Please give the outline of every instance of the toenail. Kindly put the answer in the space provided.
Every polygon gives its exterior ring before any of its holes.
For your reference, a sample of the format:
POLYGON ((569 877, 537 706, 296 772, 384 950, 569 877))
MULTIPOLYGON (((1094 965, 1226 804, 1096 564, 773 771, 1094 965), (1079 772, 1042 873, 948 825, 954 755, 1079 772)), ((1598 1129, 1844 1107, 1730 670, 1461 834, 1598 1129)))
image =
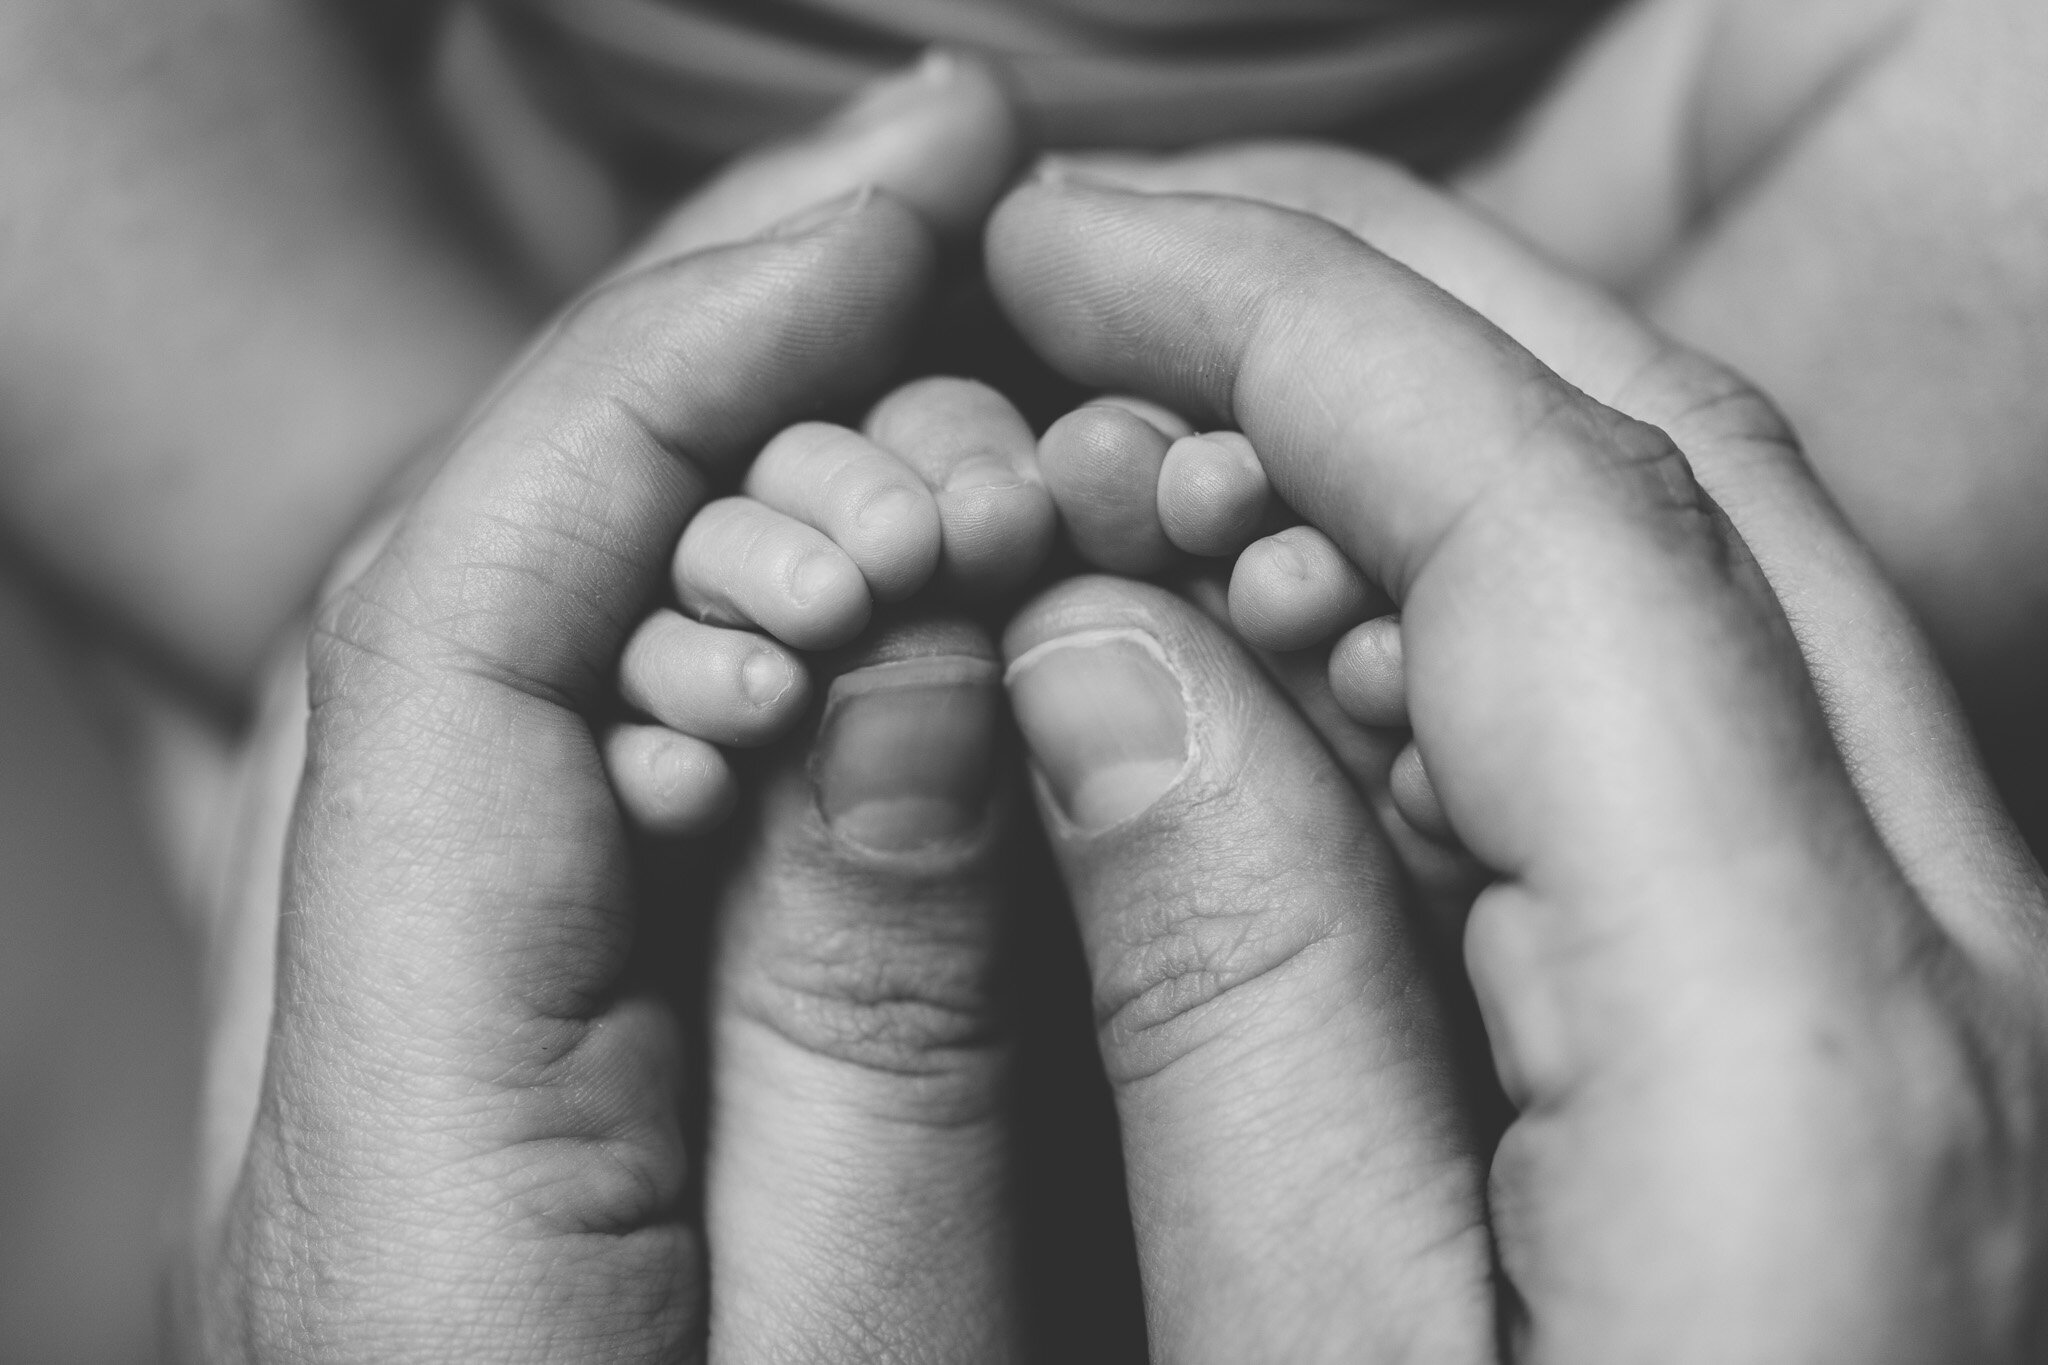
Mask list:
POLYGON ((1300 581, 1308 581, 1310 573, 1306 560, 1299 550, 1283 538, 1276 536, 1264 542, 1263 554, 1266 567, 1300 581))
POLYGON ((1008 462, 989 457, 975 457, 962 462, 949 472, 945 485, 946 492, 961 492, 981 490, 999 490, 1021 486, 1023 479, 1008 462))
POLYGON ((812 554, 797 565, 790 578, 791 595, 799 605, 807 605, 829 594, 839 585, 842 575, 841 566, 835 556, 826 554, 812 554))
POLYGON ((756 649, 750 653, 741 665, 740 678, 742 689, 748 700, 758 707, 766 708, 783 698, 797 682, 795 671, 789 660, 772 650, 756 649))
POLYGON ((829 690, 812 772, 819 808, 832 832, 853 845, 888 854, 908 854, 970 839, 985 827, 995 786, 1001 694, 996 666, 989 660, 964 656, 938 656, 881 664, 841 675, 829 690))
POLYGON ((1041 644, 1015 660, 1007 677, 1013 707, 1038 771, 1069 821, 1084 832, 1101 832, 1144 814, 1178 784, 1191 763, 1186 693, 1156 640, 1139 630, 1114 629, 1085 632, 1041 644))
POLYGON ((915 516, 923 500, 920 491, 905 488, 895 487, 881 490, 868 497, 858 509, 855 518, 858 528, 869 531, 898 526, 915 516))

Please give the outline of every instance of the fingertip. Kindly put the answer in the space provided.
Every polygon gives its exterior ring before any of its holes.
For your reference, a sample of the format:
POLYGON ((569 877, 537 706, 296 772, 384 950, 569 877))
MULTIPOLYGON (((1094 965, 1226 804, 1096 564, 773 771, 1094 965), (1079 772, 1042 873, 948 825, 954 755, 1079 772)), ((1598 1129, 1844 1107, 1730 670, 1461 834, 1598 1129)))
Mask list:
POLYGON ((630 724, 616 726, 604 737, 603 758, 619 803, 636 828, 653 837, 675 838, 704 834, 724 822, 738 803, 738 784, 727 761, 717 748, 706 741, 659 726, 630 724))
POLYGON ((1232 574, 1229 596, 1232 625, 1249 644, 1275 652, 1289 652, 1315 646, 1371 615, 1380 597, 1327 537, 1307 526, 1296 526, 1253 543, 1240 555, 1232 574))
POLYGON ((1218 432, 1177 438, 1164 456, 1157 487, 1157 511, 1166 537, 1181 550, 1202 557, 1222 557, 1238 551, 1258 533, 1271 503, 1270 483, 1249 441, 1237 432, 1218 432))
MULTIPOLYGON (((628 257, 627 270, 736 242, 771 239, 800 240, 807 232, 786 226, 820 201, 867 196, 855 215, 877 214, 913 223, 923 238, 972 234, 1007 181, 1024 140, 1014 101, 989 63, 970 54, 936 50, 912 67, 886 74, 859 90, 836 114, 814 129, 736 160, 664 219, 628 257)), ((812 236, 824 232, 826 223, 809 225, 812 236)))
POLYGON ((985 58, 964 50, 933 46, 912 67, 875 82, 825 126, 823 141, 838 163, 858 165, 914 209, 939 233, 949 237, 973 232, 1010 177, 1026 140, 1016 104, 1000 72, 985 58))

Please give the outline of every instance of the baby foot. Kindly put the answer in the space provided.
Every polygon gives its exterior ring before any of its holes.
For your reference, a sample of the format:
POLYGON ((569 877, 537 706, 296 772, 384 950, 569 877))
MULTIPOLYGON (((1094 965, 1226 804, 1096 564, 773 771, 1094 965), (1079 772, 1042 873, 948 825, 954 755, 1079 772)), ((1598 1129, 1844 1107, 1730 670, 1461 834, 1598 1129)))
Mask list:
POLYGON ((1113 397, 1087 404, 1055 422, 1040 443, 1039 462, 1068 538, 1084 562, 1124 575, 1157 576, 1201 567, 1201 561, 1232 560, 1227 590, 1197 571, 1186 586, 1190 597, 1254 648, 1311 721, 1349 775, 1375 802, 1411 875, 1428 899, 1461 909, 1483 881, 1457 841, 1411 739, 1399 620, 1388 598, 1320 531, 1285 519, 1252 443, 1235 431, 1197 433, 1179 417, 1144 401, 1113 397))
MULTIPOLYGON (((1021 586, 1044 561, 1056 530, 1053 505, 1037 473, 1034 435, 1014 407, 988 387, 959 379, 918 380, 883 399, 859 431, 824 423, 799 423, 770 440, 748 471, 740 495, 711 502, 693 517, 674 552, 673 577, 679 609, 658 609, 637 629, 620 662, 620 693, 625 705, 652 721, 621 724, 607 737, 606 760, 621 803, 642 829, 664 835, 700 834, 726 818, 739 792, 726 751, 763 746, 787 734, 812 706, 813 678, 804 654, 840 648, 862 635, 879 605, 903 602, 928 590, 957 600, 984 601, 1021 586)), ((876 751, 876 781, 886 785, 888 754, 876 751)))

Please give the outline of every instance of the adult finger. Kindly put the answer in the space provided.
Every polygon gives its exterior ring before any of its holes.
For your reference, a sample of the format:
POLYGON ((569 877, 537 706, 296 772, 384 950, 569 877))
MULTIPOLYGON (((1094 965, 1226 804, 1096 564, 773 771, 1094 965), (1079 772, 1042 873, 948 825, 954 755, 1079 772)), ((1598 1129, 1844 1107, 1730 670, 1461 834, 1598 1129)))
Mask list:
POLYGON ((712 1261, 712 1361, 1008 1361, 1019 1352, 1006 1105, 1008 1044, 996 983, 1005 909, 999 852, 1009 802, 1000 670, 987 635, 969 623, 925 619, 885 627, 830 685, 817 733, 781 748, 766 779, 754 835, 719 909, 712 993, 711 1139, 705 1200, 712 1261))
POLYGON ((914 67, 875 83, 819 128, 736 161, 669 214, 627 257, 624 269, 710 246, 744 239, 810 204, 869 185, 881 188, 919 212, 941 234, 964 237, 977 227, 1015 169, 1023 138, 1009 97, 989 66, 971 56, 935 49, 914 67))
MULTIPOLYGON (((1328 224, 1247 202, 1131 194, 1074 183, 1037 183, 1008 199, 990 228, 991 274, 1010 311, 1035 344, 1078 379, 1140 388, 1244 429, 1287 500, 1398 599, 1456 595, 1458 631, 1441 634, 1444 645, 1473 634, 1474 611, 1518 618, 1494 643, 1521 652, 1521 661, 1430 698, 1434 622, 1404 615, 1418 732, 1453 697, 1499 704, 1555 736, 1431 762, 1454 792, 1469 762, 1475 795, 1510 775, 1529 795, 1556 782, 1543 800, 1475 801, 1467 837, 1496 867, 1519 874, 1563 848, 1546 834, 1616 839, 1677 814, 1704 852, 1752 819, 1740 812, 1693 809, 1692 785, 1657 775, 1688 772, 1698 760, 1674 752, 1669 765, 1569 731, 1588 723, 1589 692, 1558 699, 1553 712, 1485 692, 1554 662, 1561 679, 1584 672, 1588 652, 1549 594, 1580 591, 1579 578, 1627 566, 1637 588, 1598 591, 1574 610, 1634 628, 1639 612, 1666 622, 1614 645, 1604 667, 1638 666, 1659 679, 1678 660, 1702 666, 1664 698, 1666 712, 1718 717, 1738 698, 1799 742, 1737 750, 1749 778, 1780 792, 1783 772, 1826 750, 1772 604, 1667 437, 1587 400, 1496 329, 1406 269, 1328 224), (1621 766, 1594 783, 1582 759, 1607 755, 1621 766), (1743 667, 1697 657, 1738 647, 1743 667), (1674 616, 1660 601, 1668 593, 1689 607, 1674 616)), ((1592 860, 1569 871, 1596 881, 1641 854, 1578 845, 1592 860)), ((1666 724, 1637 710, 1645 745, 1666 724)), ((1632 728, 1618 712, 1599 717, 1604 734, 1632 728)), ((1814 794, 1826 806, 1847 793, 1841 784, 1814 794)))
POLYGON ((1361 799, 1256 663, 1193 607, 1161 589, 1106 579, 1078 579, 1050 591, 1019 614, 1005 640, 1010 696, 1032 760, 1042 815, 1074 900, 1094 981, 1101 1050, 1116 1094, 1156 1358, 1186 1362, 1258 1359, 1489 1359, 1493 1340, 1480 1163, 1464 1112, 1443 1015, 1422 970, 1391 857, 1361 799))
POLYGON ((1628 282, 1647 317, 1760 382, 1787 409, 1822 477, 1936 642, 1967 698, 2007 797, 2027 823, 2042 814, 2043 734, 2036 700, 2048 671, 2048 643, 2039 626, 2048 592, 2037 529, 2048 516, 2040 442, 2048 411, 2038 377, 2048 363, 2048 284, 2028 249, 2009 250, 2048 196, 2044 165, 2025 130, 2048 121, 2038 70, 2048 53, 2048 12, 2024 0, 1782 5, 1756 0, 1639 4, 1569 70, 1465 191, 1548 253, 1578 269, 1640 244, 1628 282), (1677 212, 1642 211, 1660 198, 1677 212))
POLYGON ((1610 297, 1550 263, 1498 226, 1395 166, 1361 154, 1312 144, 1263 144, 1164 158, 1108 157, 1075 160, 1087 173, 1148 191, 1237 194, 1323 217, 1418 272, 1513 336, 1562 377, 1598 401, 1666 430, 1683 450, 1702 487, 1729 516, 1786 611, 1859 794, 1906 873, 1937 915, 1987 963, 2038 962, 2034 860, 1985 776, 1964 718, 1925 636, 1819 484, 1785 426, 1761 396, 1729 371, 1670 342, 1610 297))
POLYGON ((2019 1169, 1994 1136, 2017 1069, 1983 1078, 1974 1036, 1933 981, 1960 965, 1880 842, 1836 754, 1790 630, 1756 567, 1667 435, 1593 402, 1462 305, 1330 223, 1243 201, 1135 194, 1069 182, 1026 187, 1001 208, 990 229, 991 278, 1028 339, 1079 382, 1132 388, 1245 431, 1283 496, 1399 600, 1418 752, 1457 835, 1502 878, 1474 906, 1465 948, 1501 1076, 1524 1111, 1497 1159, 1494 1214, 1533 1358, 1639 1360, 1675 1329, 1700 1359, 1835 1358, 1929 1355, 1981 1312, 2006 1313, 2017 1277, 1994 1272, 1945 1283, 1932 1302, 1901 1296, 1941 1263, 1948 1208, 1988 1255, 2019 1169), (1987 1176, 1966 1198, 1941 1176, 1959 1161, 1987 1176), (1841 1334, 1849 1304, 1883 1309, 1841 1334))
POLYGON ((654 267, 610 284, 573 311, 482 408, 376 561, 322 611, 312 648, 309 754, 285 885, 273 1027, 259 1119, 190 1310, 205 1358, 329 1356, 672 1359, 702 1330, 699 1240, 684 1218, 678 1025, 664 1004, 625 986, 636 911, 621 820, 604 778, 592 721, 613 709, 608 694, 619 648, 658 590, 668 551, 711 479, 746 458, 770 432, 876 380, 918 309, 933 250, 920 220, 888 199, 860 195, 745 246, 654 267))

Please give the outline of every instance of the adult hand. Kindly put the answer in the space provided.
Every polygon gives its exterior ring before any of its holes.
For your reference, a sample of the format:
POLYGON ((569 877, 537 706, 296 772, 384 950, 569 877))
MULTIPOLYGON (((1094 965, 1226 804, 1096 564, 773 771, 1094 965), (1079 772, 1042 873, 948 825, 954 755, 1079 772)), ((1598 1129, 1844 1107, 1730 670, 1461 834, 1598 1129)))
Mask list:
MULTIPOLYGON (((1637 1361, 2024 1359, 2037 1349, 2047 1223, 2039 1132, 2048 1097, 2041 877, 1991 796, 1930 652, 1806 471, 1776 414, 1751 390, 1400 177, 1358 161, 1324 221, 1264 205, 1178 193, 1214 187, 1217 159, 1087 163, 1016 193, 990 228, 990 271, 1006 307, 1037 348, 1078 382, 1140 394, 1247 432, 1282 495, 1399 600, 1415 740, 1453 828, 1498 877, 1473 910, 1464 943, 1499 1073, 1521 1111, 1490 1161, 1468 1134, 1448 1049, 1369 821, 1291 711, 1213 626, 1167 595, 1097 580, 1054 592, 1011 628, 1011 690, 1098 979, 1105 1057, 1117 1084, 1155 1341, 1166 1358, 1491 1358, 1637 1361), (1359 237, 1429 273, 1501 325, 1497 328, 1359 237), (1493 1249, 1506 1282, 1495 1322, 1493 1249)), ((1288 152, 1230 154, 1231 177, 1262 157, 1275 184, 1336 183, 1341 166, 1288 152)))
MULTIPOLYGON (((259 697, 258 718, 242 736, 223 732, 211 714, 195 714, 184 695, 110 657, 97 671, 125 732, 153 835, 176 888, 209 945, 209 1138, 201 1144, 211 1184, 231 1177, 254 1107, 270 1007, 275 918, 286 831, 303 761, 306 702, 302 627, 285 639, 259 697)), ((871 184, 917 210, 942 236, 960 233, 981 221, 1016 160, 1019 134, 1012 108, 994 76, 969 58, 935 57, 878 84, 813 132, 738 159, 669 213, 615 274, 708 248, 742 242, 806 207, 871 184)), ((391 529, 388 515, 358 540, 329 575, 323 598, 358 573, 391 529)))
POLYGON ((2048 672, 2048 566, 2038 530, 2048 517, 2048 400, 2038 379, 2048 361, 2048 295, 2040 225, 2048 216, 2048 167, 2030 130, 2048 123, 2048 95, 2037 75, 2048 58, 2048 11, 2028 0, 1819 0, 1648 0, 1628 6, 1571 64, 1499 155, 1468 178, 1464 189, 1539 247, 1580 272, 1630 294, 1661 329, 1732 364, 1782 401, 1823 480, 1926 622, 1974 704, 1995 704, 1999 749, 2026 735, 2005 774, 2039 793, 2043 733, 2036 699, 2048 672))
MULTIPOLYGON (((709 247, 742 241, 806 207, 869 185, 883 190, 918 211, 944 239, 976 230, 1017 164, 1021 135, 1015 112, 995 75, 970 57, 934 52, 915 67, 877 83, 817 129, 735 160, 674 208, 621 261, 614 275, 709 247)), ((282 852, 258 836, 254 807, 275 806, 275 799, 240 790, 278 786, 255 779, 256 748, 296 748, 288 715, 260 727, 273 737, 249 745, 220 729, 212 712, 197 712, 185 696, 116 656, 100 667, 134 753, 147 811, 178 890, 208 918, 236 897, 225 885, 262 886, 265 876, 249 877, 240 866, 246 857, 273 863, 282 852)), ((281 662, 263 688, 272 709, 293 707, 300 642, 296 632, 276 654, 281 662)), ((287 753, 269 766, 290 773, 296 765, 287 753)), ((359 568, 364 552, 361 540, 348 554, 359 568)))
MULTIPOLYGON (((995 824, 950 818, 938 843, 879 847, 838 833, 835 803, 876 795, 873 763, 842 781, 838 756, 866 750, 912 705, 926 725, 958 720, 930 769, 887 769, 881 797, 915 798, 917 781, 959 795, 951 757, 990 743, 991 646, 954 625, 888 636, 862 661, 807 768, 800 749, 769 770, 774 818, 741 853, 742 874, 715 905, 706 886, 654 906, 636 875, 592 735, 614 709, 611 670, 625 636, 653 596, 687 515, 773 429, 879 382, 921 306, 934 255, 926 222, 887 196, 858 195, 761 239, 624 273, 582 302, 500 386, 381 550, 323 609, 312 644, 302 785, 289 680, 251 767, 224 886, 205 1170, 177 1296, 182 1344, 196 1359, 669 1359, 716 1358, 1004 1357, 1012 1328, 1000 1217, 1005 1168, 997 1109, 1003 1056, 988 993, 996 898, 990 876, 995 824), (719 925, 710 1045, 717 1132, 699 1175, 681 1133, 688 1039, 665 984, 703 963, 646 960, 649 922, 714 918, 719 925), (699 1187, 720 1271, 707 1302, 699 1187)), ((711 215, 727 234, 798 198, 798 177, 711 215)), ((709 230, 687 211, 670 225, 670 245, 699 245, 709 230)), ((1008 154, 952 125, 943 131, 959 155, 1008 154)))

